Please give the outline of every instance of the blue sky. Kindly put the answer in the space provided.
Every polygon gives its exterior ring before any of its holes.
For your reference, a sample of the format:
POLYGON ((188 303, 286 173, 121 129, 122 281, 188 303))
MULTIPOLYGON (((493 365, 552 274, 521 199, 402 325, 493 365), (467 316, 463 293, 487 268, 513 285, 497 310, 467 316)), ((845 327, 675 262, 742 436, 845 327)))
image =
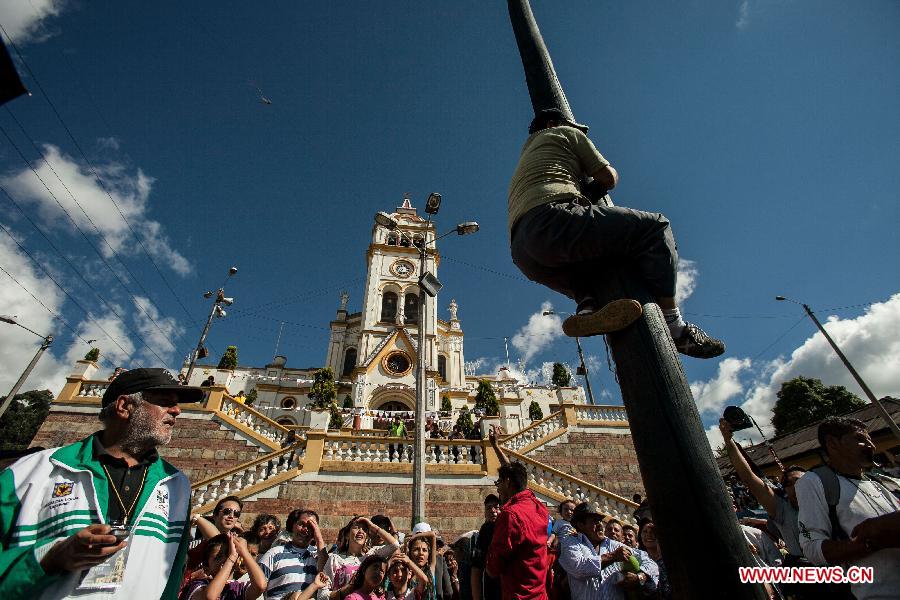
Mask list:
MULTIPOLYGON (((272 357, 280 321, 286 321, 279 351, 296 367, 321 366, 340 289, 351 292, 350 309, 358 311, 373 213, 397 206, 407 191, 419 207, 431 190, 443 193, 439 230, 468 219, 482 224, 479 234, 442 242, 440 315, 454 296, 466 335, 466 358, 489 371, 505 360, 503 338, 520 336, 510 347, 513 361, 525 357, 526 378, 539 378, 543 362, 576 362, 574 342, 561 337, 554 320, 536 316, 547 301, 558 311, 572 310, 570 301, 523 279, 510 260, 506 229, 506 190, 532 112, 504 2, 484 1, 332 3, 139 3, 14 0, 0 6, 0 22, 24 57, 23 78, 34 94, 0 108, 0 151, 0 183, 106 302, 101 301, 0 191, 0 223, 89 311, 93 322, 1 231, 0 264, 87 339, 99 339, 107 364, 179 364, 198 337, 208 306, 201 292, 219 285, 232 263, 241 270, 226 286, 237 302, 211 333, 213 351, 236 343, 242 364, 263 364, 272 357), (33 166, 86 233, 77 233, 29 166, 33 166), (112 195, 138 235, 139 245, 111 202, 112 195), (88 243, 89 239, 114 269, 123 287, 88 243), (70 191, 91 217, 90 222, 71 201, 70 191)), ((896 2, 696 1, 679 3, 533 0, 532 5, 575 114, 620 174, 615 203, 664 213, 672 220, 689 287, 683 311, 728 344, 726 355, 715 361, 684 361, 707 426, 727 403, 741 404, 766 420, 780 380, 800 374, 851 384, 798 306, 772 300, 776 293, 800 299, 834 319, 833 331, 877 395, 900 394, 900 312, 897 277, 900 107, 900 7, 896 2)), ((35 330, 55 332, 58 340, 29 383, 58 389, 71 364, 88 346, 1 272, 0 313, 13 313, 35 330)), ((37 338, 15 327, 0 328, 0 352, 8 369, 0 383, 8 387, 34 351, 37 338)), ((600 339, 586 340, 595 391, 607 403, 621 402, 600 339)))

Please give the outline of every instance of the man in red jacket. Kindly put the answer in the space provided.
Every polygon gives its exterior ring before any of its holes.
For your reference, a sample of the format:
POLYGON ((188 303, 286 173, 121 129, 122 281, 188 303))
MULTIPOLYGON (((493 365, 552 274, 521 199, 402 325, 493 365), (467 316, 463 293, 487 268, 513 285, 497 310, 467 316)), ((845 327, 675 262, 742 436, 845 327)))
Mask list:
POLYGON ((547 556, 548 525, 549 519, 548 511, 527 487, 527 473, 521 462, 503 464, 500 468, 496 485, 503 507, 495 524, 494 535, 488 553, 486 568, 488 575, 501 578, 502 600, 546 600, 547 556))

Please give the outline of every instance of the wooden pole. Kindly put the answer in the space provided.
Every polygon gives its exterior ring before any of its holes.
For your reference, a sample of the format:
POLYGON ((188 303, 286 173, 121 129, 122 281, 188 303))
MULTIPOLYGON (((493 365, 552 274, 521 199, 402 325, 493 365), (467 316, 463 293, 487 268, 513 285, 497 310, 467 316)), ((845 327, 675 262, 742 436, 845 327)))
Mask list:
MULTIPOLYGON (((762 600, 768 597, 761 585, 741 584, 738 567, 756 565, 740 529, 722 478, 717 467, 677 353, 660 310, 642 282, 627 265, 618 265, 619 271, 605 271, 599 267, 581 265, 574 277, 586 277, 598 285, 594 295, 601 303, 624 298, 636 299, 644 306, 641 319, 624 330, 608 336, 642 476, 669 578, 676 598, 727 598, 731 600, 762 600)), ((548 108, 559 108, 574 119, 527 0, 508 0, 508 6, 535 112, 548 108)))

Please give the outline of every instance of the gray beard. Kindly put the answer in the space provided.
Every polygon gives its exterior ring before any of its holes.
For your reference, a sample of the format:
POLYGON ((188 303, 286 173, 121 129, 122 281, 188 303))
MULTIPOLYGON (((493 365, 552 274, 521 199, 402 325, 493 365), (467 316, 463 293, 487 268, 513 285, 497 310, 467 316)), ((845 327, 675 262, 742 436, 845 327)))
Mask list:
POLYGON ((120 443, 121 448, 133 456, 138 457, 159 446, 168 444, 171 439, 171 433, 156 428, 161 425, 150 418, 142 402, 136 406, 135 411, 129 420, 127 428, 120 443))

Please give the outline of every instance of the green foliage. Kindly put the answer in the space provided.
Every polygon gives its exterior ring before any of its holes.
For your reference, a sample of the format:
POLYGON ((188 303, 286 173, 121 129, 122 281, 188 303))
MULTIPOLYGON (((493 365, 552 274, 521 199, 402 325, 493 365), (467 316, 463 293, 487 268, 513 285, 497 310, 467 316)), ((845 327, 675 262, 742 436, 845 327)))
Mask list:
POLYGON ((17 394, 0 420, 0 450, 7 451, 23 450, 27 448, 49 411, 53 396, 49 390, 34 390, 17 394))
POLYGON ((334 374, 331 368, 318 369, 314 374, 314 381, 308 396, 313 401, 309 404, 309 408, 322 410, 329 409, 330 405, 334 403, 337 391, 334 381, 334 374))
POLYGON ((351 397, 348 393, 344 399, 342 404, 342 408, 348 409, 352 409, 353 407, 353 402, 351 397))
POLYGON ((329 429, 339 430, 343 425, 344 421, 343 416, 337 406, 335 402, 331 402, 328 408, 330 412, 329 429))
POLYGON ((448 396, 444 396, 441 402, 441 406, 440 410, 443 412, 452 412, 452 405, 451 400, 448 396))
POLYGON ((456 422, 462 432, 466 436, 468 436, 474 426, 471 414, 466 406, 461 409, 461 410, 456 422))
POLYGON ((93 362, 97 361, 100 355, 100 351, 99 348, 92 348, 85 354, 84 360, 93 362))
POLYGON ((538 421, 544 418, 544 416, 540 406, 536 400, 532 400, 529 406, 529 418, 533 421, 538 421))
POLYGON ((234 370, 238 365, 238 360, 237 347, 232 345, 226 347, 226 349, 218 364, 218 369, 223 369, 234 370))
POLYGON ((717 458, 726 458, 728 455, 726 447, 724 443, 715 448, 714 452, 717 458))
POLYGON ((821 380, 799 376, 783 383, 777 395, 777 400, 773 408, 772 423, 776 436, 791 432, 830 416, 837 416, 865 406, 865 402, 844 387, 839 385, 825 386, 821 380))
POLYGON ((475 409, 483 411, 486 416, 499 416, 499 404, 497 400, 496 395, 489 381, 485 380, 480 380, 477 389, 475 403, 475 409))
POLYGON ((252 405, 256 402, 257 398, 257 391, 254 387, 246 396, 245 403, 247 405, 252 405))
POLYGON ((571 376, 565 365, 559 362, 553 362, 553 369, 551 381, 553 385, 560 387, 569 387, 571 380, 571 376))

